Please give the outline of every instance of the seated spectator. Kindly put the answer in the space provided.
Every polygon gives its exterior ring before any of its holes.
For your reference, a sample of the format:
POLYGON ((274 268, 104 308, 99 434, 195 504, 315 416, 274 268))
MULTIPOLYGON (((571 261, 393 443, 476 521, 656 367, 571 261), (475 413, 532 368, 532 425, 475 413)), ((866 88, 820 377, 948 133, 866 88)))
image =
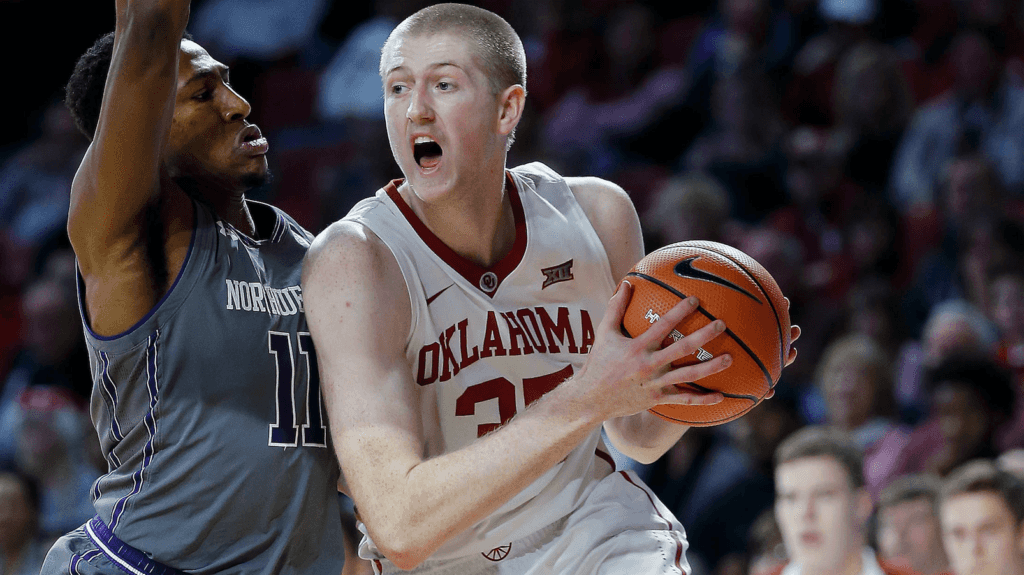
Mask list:
POLYGON ((879 555, 888 561, 911 569, 922 575, 947 575, 952 573, 943 548, 942 534, 938 511, 938 502, 941 480, 933 475, 916 474, 898 478, 883 489, 878 505, 877 516, 877 534, 879 555))
POLYGON ((646 130, 655 126, 676 102, 689 81, 681 68, 658 65, 655 41, 655 17, 649 8, 639 3, 618 5, 606 18, 600 49, 590 54, 591 60, 584 65, 589 75, 580 84, 566 89, 558 101, 545 111, 541 132, 547 155, 574 166, 569 171, 589 173, 599 175, 612 173, 624 162, 626 156, 649 158, 659 153, 667 146, 675 149, 679 142, 639 136, 646 130))
POLYGON ((907 443, 909 431, 896 423, 892 390, 892 375, 889 357, 877 343, 863 336, 852 335, 841 338, 828 345, 818 366, 817 382, 826 404, 826 423, 847 433, 863 453, 865 482, 870 493, 876 497, 884 483, 894 472, 898 464, 896 457, 907 443))
POLYGON ((44 558, 53 541, 39 537, 39 521, 40 509, 39 490, 34 480, 25 474, 13 471, 0 471, 0 573, 7 575, 39 575, 44 558))
POLYGON ((33 386, 25 389, 3 417, 13 430, 17 448, 15 462, 17 467, 38 482, 40 490, 40 528, 43 534, 54 538, 78 527, 94 515, 90 493, 91 486, 100 473, 89 456, 98 450, 91 444, 98 444, 95 435, 91 434, 87 414, 78 407, 68 391, 59 387, 33 386))
POLYGON ((648 251, 673 243, 690 240, 704 240, 726 242, 726 227, 730 211, 728 194, 713 177, 699 173, 693 173, 668 179, 655 193, 649 209, 644 213, 643 226, 646 234, 645 245, 648 251))
POLYGON ((927 103, 916 112, 897 150, 889 189, 895 202, 904 211, 934 206, 934 186, 948 159, 966 150, 980 151, 993 162, 1004 186, 1014 189, 1024 182, 1024 89, 1007 80, 1001 72, 1001 63, 992 42, 981 32, 969 30, 959 33, 951 48, 956 78, 952 91, 927 103))
MULTIPOLYGON (((726 489, 714 497, 703 501, 699 513, 694 514, 687 526, 692 556, 699 556, 704 564, 718 574, 742 564, 747 536, 760 514, 771 509, 775 492, 773 472, 773 458, 778 445, 801 425, 796 398, 792 390, 776 387, 777 392, 770 401, 763 401, 743 417, 723 427, 728 434, 732 445, 744 455, 747 463, 745 471, 734 478, 726 489)), ((708 473, 715 475, 717 469, 711 468, 708 473)))
POLYGON ((708 129, 696 139, 684 157, 683 166, 688 170, 707 171, 718 179, 729 192, 734 216, 744 221, 755 222, 785 202, 784 177, 784 158, 781 145, 784 129, 772 88, 762 72, 753 66, 748 65, 721 79, 714 85, 712 105, 712 122, 708 129))
POLYGON ((375 12, 374 16, 358 24, 352 29, 327 66, 320 74, 317 104, 317 113, 322 120, 342 120, 348 117, 356 117, 379 121, 382 103, 382 83, 379 70, 380 51, 391 31, 406 16, 416 11, 408 1, 375 0, 374 4, 375 12))
POLYGON ((775 572, 782 575, 895 574, 907 572, 878 559, 874 550, 867 545, 867 524, 872 512, 872 502, 864 482, 861 452, 848 434, 838 430, 820 427, 807 427, 793 434, 779 446, 775 458, 776 499, 775 512, 790 560, 789 564, 775 572))
POLYGON ((988 278, 990 308, 989 315, 999 332, 999 341, 996 355, 1007 367, 1014 371, 1019 380, 1024 381, 1024 270, 1019 263, 1009 263, 995 267, 989 271, 988 278))
POLYGON ((1024 269, 1018 264, 1008 263, 992 268, 988 275, 990 310, 989 315, 999 330, 1000 338, 997 350, 997 356, 1000 362, 1014 373, 1016 412, 1011 423, 1005 427, 998 440, 998 446, 1001 451, 1024 447, 1024 269))
POLYGON ((262 62, 272 62, 297 53, 312 44, 320 23, 328 8, 328 0, 211 0, 200 4, 192 14, 190 28, 197 41, 228 63, 241 58, 262 62))
POLYGON ((836 129, 845 145, 846 172, 853 182, 869 192, 883 192, 887 186, 893 155, 913 110, 913 101, 905 78, 896 56, 891 49, 875 41, 864 41, 854 45, 838 62, 833 90, 833 102, 836 129))
POLYGON ((15 436, 4 424, 4 415, 25 389, 34 386, 49 386, 66 388, 78 402, 84 404, 91 390, 91 376, 82 331, 67 328, 79 320, 74 285, 64 281, 44 277, 27 286, 22 301, 23 328, 22 333, 22 348, 15 358, 11 369, 0 387, 0 461, 11 462, 15 449, 15 436))
POLYGON ((993 357, 998 339, 995 327, 980 310, 966 301, 957 299, 944 302, 934 307, 924 325, 920 341, 909 341, 900 349, 897 367, 896 399, 901 410, 922 415, 929 410, 929 402, 925 387, 925 372, 949 357, 956 355, 964 356, 993 357))
POLYGON ((774 510, 768 509, 759 516, 752 526, 748 538, 748 555, 746 572, 750 575, 769 575, 773 573, 778 573, 780 569, 784 568, 787 562, 786 550, 778 524, 775 518, 774 510))
POLYGON ((927 379, 932 398, 932 416, 914 429, 906 446, 898 458, 900 462, 896 475, 919 472, 927 472, 945 476, 957 467, 975 458, 994 458, 999 454, 995 445, 997 431, 1013 414, 1014 389, 1010 374, 992 360, 973 357, 950 357, 928 372, 927 379))
POLYGON ((944 482, 940 498, 940 513, 945 548, 955 575, 1024 575, 1024 481, 1008 472, 999 470, 992 462, 983 460, 968 463, 954 471, 944 482))
POLYGON ((833 124, 833 91, 838 63, 849 49, 868 38, 870 26, 877 16, 879 2, 875 0, 822 0, 817 3, 819 13, 827 28, 821 33, 809 39, 795 55, 791 76, 784 92, 783 107, 787 119, 795 124, 806 124, 818 126, 828 126, 833 124))
POLYGON ((898 293, 886 279, 876 276, 867 276, 851 286, 846 299, 846 318, 845 327, 847 332, 870 338, 885 351, 886 355, 895 358, 905 338, 899 316, 899 308, 898 293))

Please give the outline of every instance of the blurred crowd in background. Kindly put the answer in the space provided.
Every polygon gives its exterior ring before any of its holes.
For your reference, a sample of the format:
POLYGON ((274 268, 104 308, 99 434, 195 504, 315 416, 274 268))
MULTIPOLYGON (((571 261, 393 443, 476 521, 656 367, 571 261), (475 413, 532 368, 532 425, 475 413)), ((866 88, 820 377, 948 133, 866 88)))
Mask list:
MULTIPOLYGON (((984 458, 1013 473, 1024 474, 1024 3, 1006 0, 711 0, 668 3, 613 0, 493 0, 475 3, 505 16, 524 40, 528 61, 527 108, 509 156, 509 166, 539 159, 564 175, 595 175, 615 181, 629 192, 641 216, 648 251, 679 240, 709 239, 736 246, 764 264, 790 299, 793 322, 803 327, 798 360, 784 372, 775 396, 735 423, 691 431, 660 462, 637 469, 686 526, 695 575, 759 573, 762 566, 785 561, 786 551, 771 515, 776 493, 773 457, 781 441, 805 426, 826 425, 845 431, 863 452, 865 485, 876 504, 888 485, 905 476, 942 478, 969 461, 984 458)), ((90 485, 106 468, 89 420, 90 373, 77 309, 75 267, 65 231, 70 185, 87 143, 63 108, 61 89, 78 55, 113 26, 113 5, 62 27, 48 37, 67 57, 50 67, 16 61, 11 86, 24 82, 27 97, 0 141, 0 470, 0 510, 25 508, 17 520, 0 517, 0 574, 40 559, 48 541, 91 518, 90 485), (21 75, 29 66, 42 80, 29 82, 21 75)), ((391 156, 382 117, 379 51, 391 28, 425 3, 420 0, 382 0, 364 3, 327 0, 194 0, 189 31, 215 57, 231 66, 232 85, 254 105, 251 118, 269 139, 272 181, 251 196, 279 205, 315 234, 400 173, 391 156)), ((14 27, 53 8, 28 0, 0 0, 0 20, 14 27)), ((892 548, 872 528, 869 540, 885 555, 892 548)))

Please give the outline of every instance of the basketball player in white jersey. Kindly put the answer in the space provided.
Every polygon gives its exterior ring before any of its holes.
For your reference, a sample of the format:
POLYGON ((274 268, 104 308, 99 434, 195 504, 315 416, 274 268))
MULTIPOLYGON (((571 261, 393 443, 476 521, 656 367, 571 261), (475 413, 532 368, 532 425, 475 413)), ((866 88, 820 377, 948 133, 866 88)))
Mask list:
POLYGON ((631 286, 616 283, 644 255, 637 215, 623 190, 595 178, 563 178, 539 163, 505 170, 505 154, 525 103, 525 59, 520 39, 504 20, 483 9, 445 3, 419 11, 396 27, 381 53, 386 123, 393 153, 406 178, 387 185, 317 237, 308 255, 303 273, 303 292, 337 452, 366 533, 359 550, 379 574, 408 569, 427 574, 688 573, 682 526, 633 473, 617 472, 601 441, 602 425, 618 450, 644 463, 658 459, 687 429, 646 412, 658 403, 715 404, 722 396, 674 387, 728 368, 728 355, 678 370, 668 367, 725 330, 717 321, 660 351, 660 343, 697 302, 682 301, 636 340, 623 337, 619 328, 631 286))

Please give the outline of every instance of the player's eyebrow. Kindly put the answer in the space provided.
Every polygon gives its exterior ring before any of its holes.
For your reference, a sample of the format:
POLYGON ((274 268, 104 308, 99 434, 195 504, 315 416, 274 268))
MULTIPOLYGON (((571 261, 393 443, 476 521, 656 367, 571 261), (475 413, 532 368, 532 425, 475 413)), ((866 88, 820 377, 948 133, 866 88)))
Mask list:
POLYGON ((186 83, 187 85, 200 80, 204 80, 210 78, 221 78, 225 83, 229 83, 229 68, 224 65, 218 65, 197 70, 189 79, 186 83))
MULTIPOLYGON (((460 70, 465 71, 463 67, 458 64, 451 62, 440 62, 429 65, 428 68, 430 70, 435 70, 439 68, 448 67, 454 67, 460 70)), ((385 72, 385 76, 389 75, 395 72, 407 69, 407 67, 403 65, 399 65, 393 67, 385 72)))

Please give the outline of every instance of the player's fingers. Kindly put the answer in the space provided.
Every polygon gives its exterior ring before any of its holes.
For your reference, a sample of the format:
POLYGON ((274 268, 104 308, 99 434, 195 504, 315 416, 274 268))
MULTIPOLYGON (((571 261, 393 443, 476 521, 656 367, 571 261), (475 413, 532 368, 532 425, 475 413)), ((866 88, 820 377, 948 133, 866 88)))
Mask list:
POLYGON ((713 374, 718 373, 728 368, 732 363, 732 358, 730 354, 724 354, 707 361, 671 369, 652 381, 652 386, 659 387, 664 387, 670 384, 680 384, 696 382, 713 374))
POLYGON ((788 356, 784 365, 788 366, 794 362, 797 356, 797 348, 791 346, 788 356))
POLYGON ((641 345, 649 349, 660 348, 662 342, 681 320, 698 308, 699 300, 695 296, 691 296, 679 302, 668 311, 663 314, 642 334, 636 338, 641 345))
POLYGON ((709 390, 699 389, 687 384, 682 384, 678 385, 668 385, 663 388, 659 397, 659 404, 694 405, 712 405, 717 404, 723 401, 724 397, 720 392, 709 390))
POLYGON ((652 360, 658 365, 668 364, 674 361, 692 354, 704 345, 725 331, 726 327, 724 321, 719 319, 708 324, 664 348, 653 353, 652 360))
POLYGON ((802 332, 801 328, 797 325, 791 325, 791 344, 798 340, 802 332))
POLYGON ((600 329, 611 330, 619 333, 625 311, 631 298, 632 286, 628 281, 624 280, 619 283, 615 292, 609 302, 606 313, 601 323, 600 329))

